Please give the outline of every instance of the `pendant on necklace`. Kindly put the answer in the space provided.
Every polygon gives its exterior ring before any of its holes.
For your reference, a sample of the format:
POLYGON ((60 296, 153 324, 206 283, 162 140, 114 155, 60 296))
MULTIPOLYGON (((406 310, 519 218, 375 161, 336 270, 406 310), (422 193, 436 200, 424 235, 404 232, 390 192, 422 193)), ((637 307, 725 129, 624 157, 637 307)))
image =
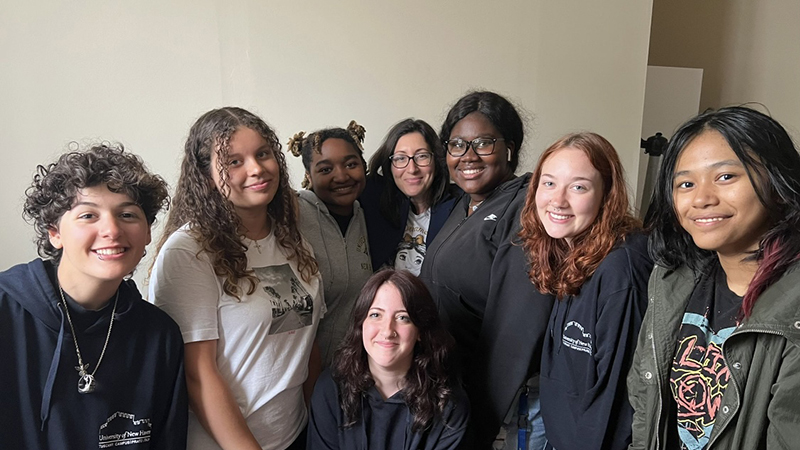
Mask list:
POLYGON ((259 254, 261 254, 261 250, 262 250, 261 246, 257 240, 253 240, 254 245, 256 248, 259 254))
POLYGON ((86 394, 94 392, 96 388, 96 383, 94 377, 90 374, 84 372, 81 376, 78 382, 78 392, 82 394, 86 394))

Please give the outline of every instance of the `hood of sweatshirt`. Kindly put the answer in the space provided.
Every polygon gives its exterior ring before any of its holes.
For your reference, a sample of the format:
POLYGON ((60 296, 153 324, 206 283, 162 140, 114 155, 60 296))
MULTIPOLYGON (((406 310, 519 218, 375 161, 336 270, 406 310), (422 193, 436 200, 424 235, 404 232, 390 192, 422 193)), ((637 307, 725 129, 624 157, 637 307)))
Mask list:
MULTIPOLYGON (((66 335, 71 332, 63 309, 60 305, 60 296, 48 274, 48 266, 55 270, 52 262, 37 259, 29 263, 15 266, 0 275, 0 294, 10 301, 15 302, 37 320, 39 324, 57 334, 57 339, 54 353, 51 358, 51 362, 43 392, 40 414, 43 429, 49 415, 52 392, 66 335)), ((134 282, 130 280, 123 280, 119 288, 119 301, 117 305, 114 320, 120 321, 134 316, 135 303, 125 299, 140 297, 134 282)), ((109 315, 101 315, 96 322, 91 324, 82 332, 86 334, 107 333, 109 315)), ((72 338, 68 337, 67 344, 72 346, 72 338)))

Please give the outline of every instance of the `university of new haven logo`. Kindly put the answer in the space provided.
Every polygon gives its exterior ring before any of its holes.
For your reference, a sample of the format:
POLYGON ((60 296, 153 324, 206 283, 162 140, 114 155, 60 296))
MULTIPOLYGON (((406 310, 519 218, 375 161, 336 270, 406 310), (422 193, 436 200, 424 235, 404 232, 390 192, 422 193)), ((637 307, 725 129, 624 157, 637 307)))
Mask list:
POLYGON ((152 425, 149 418, 144 418, 138 419, 132 414, 118 411, 113 414, 100 426, 99 433, 99 449, 108 448, 145 443, 149 442, 152 431, 152 425))

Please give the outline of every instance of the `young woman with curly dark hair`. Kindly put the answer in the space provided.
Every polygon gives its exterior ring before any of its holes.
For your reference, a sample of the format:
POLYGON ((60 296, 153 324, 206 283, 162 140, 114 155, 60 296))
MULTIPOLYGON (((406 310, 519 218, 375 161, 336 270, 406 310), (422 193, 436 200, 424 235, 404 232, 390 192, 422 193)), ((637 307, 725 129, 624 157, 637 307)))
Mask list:
POLYGON ((290 187, 285 159, 274 131, 258 117, 242 108, 228 107, 206 112, 192 126, 186 144, 178 186, 151 275, 150 298, 179 322, 186 345, 186 368, 190 404, 189 449, 270 449, 303 448, 307 416, 305 403, 319 370, 319 356, 314 343, 318 323, 325 311, 317 266, 297 227, 296 196, 290 187))
POLYGON ((342 345, 337 352, 334 366, 321 376, 313 394, 308 439, 308 449, 409 449, 440 450, 457 448, 465 432, 469 411, 466 395, 449 372, 448 354, 452 346, 452 339, 440 322, 436 308, 425 285, 409 272, 386 269, 374 274, 364 286, 353 311, 351 326, 342 345))
POLYGON ((647 253, 647 238, 639 233, 640 225, 631 213, 622 165, 614 148, 606 139, 594 133, 584 132, 565 136, 554 143, 543 153, 534 172, 521 217, 522 229, 519 235, 530 262, 529 276, 538 290, 556 296, 544 343, 541 370, 541 402, 548 448, 565 449, 625 449, 630 442, 631 407, 625 400, 625 380, 646 306, 647 282, 653 264, 647 253))
POLYGON ((116 146, 100 145, 85 150, 69 152, 47 166, 39 166, 26 196, 24 215, 34 223, 40 258, 0 273, 0 360, 4 362, 0 375, 2 389, 0 441, 3 448, 26 449, 102 448, 116 444, 132 448, 186 448, 187 404, 182 341, 179 327, 164 312, 143 300, 133 281, 128 278, 142 258, 151 237, 151 226, 160 210, 169 203, 165 180, 147 170, 140 158, 116 146))
POLYGON ((800 154, 786 130, 777 120, 748 107, 730 107, 702 113, 681 126, 672 138, 664 154, 653 201, 654 214, 650 244, 657 264, 649 283, 650 301, 627 382, 634 411, 632 449, 751 449, 794 448, 800 440, 800 395, 800 266, 800 154))

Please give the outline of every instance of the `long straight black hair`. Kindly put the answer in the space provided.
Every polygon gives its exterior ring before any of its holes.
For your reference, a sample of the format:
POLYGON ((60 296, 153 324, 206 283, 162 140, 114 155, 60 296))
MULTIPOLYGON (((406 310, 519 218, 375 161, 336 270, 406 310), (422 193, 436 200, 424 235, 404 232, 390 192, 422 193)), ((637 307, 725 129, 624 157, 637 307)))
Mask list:
POLYGON ((650 249, 656 263, 670 269, 686 265, 696 270, 703 260, 713 256, 713 252, 701 249, 695 245, 690 235, 680 225, 673 203, 673 182, 677 160, 684 149, 698 136, 706 132, 719 132, 742 163, 760 201, 769 213, 770 229, 761 236, 758 250, 747 258, 758 261, 759 267, 745 294, 742 308, 745 318, 749 315, 758 296, 783 275, 788 267, 800 258, 800 156, 791 138, 780 123, 768 116, 749 107, 737 106, 703 113, 683 124, 674 135, 664 154, 655 189, 652 208, 654 212, 650 219, 650 249))

